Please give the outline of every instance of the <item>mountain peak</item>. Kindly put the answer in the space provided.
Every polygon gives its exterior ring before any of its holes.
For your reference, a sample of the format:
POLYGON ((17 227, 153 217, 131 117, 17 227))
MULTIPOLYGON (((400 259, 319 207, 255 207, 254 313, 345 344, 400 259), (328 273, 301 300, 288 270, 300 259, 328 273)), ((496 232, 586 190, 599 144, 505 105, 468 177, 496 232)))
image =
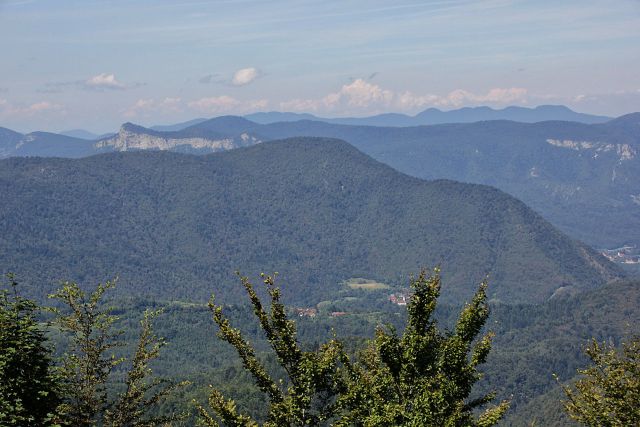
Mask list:
POLYGON ((318 301, 339 289, 341 281, 364 274, 391 282, 422 265, 442 265, 448 276, 445 298, 455 302, 472 296, 475 282, 490 272, 497 278, 491 288, 491 297, 512 302, 542 302, 567 283, 586 290, 618 274, 614 266, 585 246, 566 237, 517 199, 490 187, 443 180, 427 182, 404 174, 376 161, 342 140, 323 138, 292 138, 201 157, 157 152, 115 153, 75 161, 55 159, 16 159, 0 163, 0 182, 9 200, 20 201, 0 222, 0 262, 8 256, 17 267, 33 273, 30 283, 45 282, 58 265, 76 265, 70 261, 88 253, 81 265, 101 277, 106 258, 116 262, 120 272, 149 296, 200 297, 208 294, 207 283, 220 283, 220 293, 235 293, 232 271, 240 266, 248 271, 264 271, 276 267, 293 284, 286 291, 297 292, 299 300, 318 301), (64 236, 65 251, 55 261, 43 256, 38 245, 16 252, 1 242, 34 241, 48 235, 64 236), (85 249, 94 246, 92 236, 109 236, 98 254, 85 249), (103 211, 89 208, 97 205, 110 207, 110 221, 100 220, 103 211), (38 183, 25 198, 17 194, 34 179, 38 183), (174 247, 186 247, 190 252, 183 257, 175 255, 174 247), (506 257, 496 255, 492 245, 498 240, 506 257), (44 200, 51 204, 47 210, 33 208, 44 200), (192 265, 215 265, 215 269, 192 269, 192 265), (175 286, 175 277, 181 277, 181 286, 175 286), (37 264, 38 270, 24 267, 37 264), (54 171, 43 176, 42 170, 54 171))
POLYGON ((126 122, 121 125, 119 132, 146 133, 150 130, 142 126, 130 122, 126 122))
POLYGON ((539 111, 544 111, 564 112, 577 113, 566 106, 562 105, 554 105, 548 104, 550 105, 540 105, 535 107, 534 110, 539 111))
POLYGON ((608 122, 609 123, 624 124, 635 125, 640 126, 640 112, 633 112, 635 113, 630 113, 616 118, 608 122))

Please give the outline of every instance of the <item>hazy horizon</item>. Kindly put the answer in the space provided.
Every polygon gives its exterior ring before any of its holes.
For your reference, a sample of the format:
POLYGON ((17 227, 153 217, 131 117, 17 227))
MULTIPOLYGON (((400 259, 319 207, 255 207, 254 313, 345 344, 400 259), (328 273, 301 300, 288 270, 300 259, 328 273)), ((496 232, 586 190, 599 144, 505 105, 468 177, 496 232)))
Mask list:
POLYGON ((628 0, 607 4, 598 1, 532 2, 498 0, 478 1, 402 1, 389 5, 384 1, 314 2, 288 2, 234 1, 170 1, 112 2, 76 1, 48 3, 24 0, 0 1, 0 44, 5 58, 0 74, 0 125, 21 131, 83 129, 98 133, 110 132, 126 121, 148 125, 179 122, 201 117, 269 111, 309 113, 324 117, 365 116, 388 112, 411 114, 433 107, 445 110, 484 105, 499 109, 508 106, 564 105, 581 113, 616 116, 640 110, 640 2, 628 0))

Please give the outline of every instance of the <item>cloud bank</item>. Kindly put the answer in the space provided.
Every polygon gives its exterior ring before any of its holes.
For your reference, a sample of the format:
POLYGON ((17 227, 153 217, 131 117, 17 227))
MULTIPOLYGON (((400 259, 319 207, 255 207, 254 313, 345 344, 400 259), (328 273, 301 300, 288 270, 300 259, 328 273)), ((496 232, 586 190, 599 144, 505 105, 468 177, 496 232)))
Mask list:
POLYGON ((125 117, 130 119, 142 116, 143 117, 150 117, 156 114, 166 114, 179 113, 183 111, 181 98, 167 97, 161 100, 149 99, 140 99, 122 112, 125 117))
POLYGON ((218 96, 205 97, 189 101, 184 101, 180 98, 167 97, 159 100, 151 98, 147 99, 139 99, 129 107, 122 111, 123 116, 129 119, 144 117, 165 116, 169 116, 181 113, 193 113, 209 115, 240 114, 244 114, 266 108, 269 104, 266 99, 245 100, 241 100, 228 95, 222 95, 218 96))
POLYGON ((44 113, 65 113, 65 109, 62 105, 46 101, 41 101, 25 105, 16 105, 11 103, 5 99, 0 99, 0 117, 30 117, 44 113))
POLYGON ((343 85, 340 90, 317 99, 295 99, 281 102, 279 106, 282 110, 299 111, 305 111, 346 114, 373 113, 384 111, 412 111, 430 106, 455 108, 465 105, 489 104, 504 105, 515 103, 526 104, 529 98, 527 89, 515 87, 511 88, 492 88, 485 94, 476 94, 463 89, 457 89, 445 95, 425 94, 417 94, 409 91, 401 92, 395 92, 363 79, 357 79, 350 83, 343 85))
POLYGON ((64 92, 69 89, 77 89, 91 91, 97 91, 101 92, 108 91, 120 91, 139 87, 144 85, 144 83, 124 83, 118 80, 114 73, 101 73, 83 80, 48 82, 44 84, 44 86, 36 90, 36 91, 40 93, 55 94, 64 92))

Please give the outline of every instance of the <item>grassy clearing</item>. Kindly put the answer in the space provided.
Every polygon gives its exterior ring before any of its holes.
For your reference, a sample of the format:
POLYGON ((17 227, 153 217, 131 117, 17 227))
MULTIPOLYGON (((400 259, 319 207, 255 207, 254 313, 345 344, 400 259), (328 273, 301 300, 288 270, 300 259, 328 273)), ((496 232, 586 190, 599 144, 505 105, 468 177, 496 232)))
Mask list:
POLYGON ((362 278, 351 278, 344 282, 349 288, 353 289, 374 290, 379 290, 388 289, 391 287, 383 283, 377 282, 373 280, 362 278))

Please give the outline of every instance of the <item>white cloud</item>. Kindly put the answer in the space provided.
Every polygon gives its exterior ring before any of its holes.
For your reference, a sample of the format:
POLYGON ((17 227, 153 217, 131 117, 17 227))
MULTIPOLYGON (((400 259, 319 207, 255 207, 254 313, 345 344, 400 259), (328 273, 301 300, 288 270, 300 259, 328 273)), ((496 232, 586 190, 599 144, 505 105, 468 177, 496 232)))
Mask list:
POLYGON ((121 90, 127 87, 122 83, 117 80, 114 74, 101 73, 97 75, 90 78, 84 82, 85 87, 92 89, 109 90, 121 90))
POLYGON ((582 112, 615 116, 623 115, 628 113, 640 111, 640 90, 633 89, 621 90, 613 92, 580 94, 570 99, 559 99, 558 102, 565 103, 569 106, 572 106, 582 112))
POLYGON ((340 91, 336 93, 328 95, 325 99, 325 104, 330 105, 337 104, 344 101, 350 107, 362 108, 377 104, 388 105, 392 100, 394 96, 393 92, 389 90, 384 90, 378 85, 369 83, 361 79, 356 79, 351 84, 343 85, 340 91))
POLYGON ((52 103, 48 101, 42 101, 26 105, 13 105, 5 99, 0 99, 0 112, 3 116, 22 117, 28 117, 41 114, 42 113, 51 113, 51 112, 64 114, 65 110, 63 106, 59 104, 52 103))
POLYGON ((30 113, 37 113, 45 111, 49 111, 53 110, 56 111, 61 109, 61 106, 57 104, 53 104, 47 101, 43 101, 36 103, 32 104, 22 110, 25 112, 30 113))
POLYGON ((219 114, 244 113, 259 110, 267 107, 268 101, 264 99, 244 101, 225 95, 214 97, 207 97, 192 101, 187 104, 192 109, 202 113, 211 114, 219 114))
POLYGON ((279 103, 279 108, 284 111, 292 111, 296 112, 303 111, 318 111, 318 104, 315 100, 309 99, 290 99, 292 100, 284 101, 279 103))
POLYGON ((149 99, 139 99, 131 106, 123 112, 124 116, 128 118, 133 118, 139 116, 149 116, 155 113, 166 114, 177 113, 183 111, 183 107, 181 98, 167 97, 161 100, 149 99))
POLYGON ((162 108, 171 109, 180 109, 181 102, 181 98, 171 97, 167 97, 159 103, 162 108))
POLYGON ((80 89, 96 91, 119 90, 124 90, 144 86, 144 83, 139 82, 127 83, 123 83, 116 78, 115 74, 102 73, 84 80, 62 81, 46 82, 43 87, 37 89, 37 92, 49 94, 54 94, 61 93, 69 89, 80 89))
POLYGON ((416 94, 409 91, 401 92, 396 92, 371 83, 362 79, 357 79, 349 84, 343 85, 339 92, 331 93, 319 99, 295 99, 279 103, 282 110, 299 111, 322 111, 330 113, 343 114, 373 113, 392 110, 399 111, 415 111, 426 106, 447 107, 458 107, 464 105, 491 104, 505 105, 512 103, 527 103, 528 93, 524 88, 492 88, 485 94, 477 94, 461 89, 455 90, 444 96, 431 94, 416 94))
POLYGON ((514 87, 515 88, 497 88, 491 89, 485 96, 475 96, 470 98, 476 102, 484 102, 502 104, 507 104, 517 102, 526 103, 528 93, 527 89, 514 87))
POLYGON ((147 118, 161 116, 172 117, 179 113, 192 112, 197 112, 200 114, 215 115, 222 114, 241 114, 258 111, 267 107, 268 101, 264 99, 252 100, 240 100, 227 95, 207 97, 189 101, 184 101, 180 98, 174 97, 167 97, 163 99, 139 99, 121 113, 129 119, 143 117, 147 118))
POLYGON ((396 106, 399 110, 404 111, 409 111, 424 107, 428 105, 437 105, 440 100, 440 97, 433 95, 417 95, 408 91, 402 93, 397 95, 395 99, 396 106))
POLYGON ((495 88, 491 89, 485 94, 475 94, 463 89, 457 89, 444 96, 431 96, 433 100, 433 105, 447 107, 460 107, 464 105, 492 104, 505 105, 515 103, 527 103, 528 97, 528 92, 526 88, 495 88))
POLYGON ((241 86, 249 84, 255 80, 259 75, 259 71, 253 67, 248 67, 250 68, 245 68, 237 70, 234 74, 232 78, 231 83, 236 86, 241 86))
POLYGON ((391 91, 382 89, 380 86, 368 82, 362 79, 357 79, 349 84, 343 85, 338 92, 331 93, 319 99, 296 99, 285 101, 280 103, 280 108, 295 111, 317 111, 321 110, 330 111, 354 111, 389 106, 392 102, 395 94, 391 91))
POLYGON ((240 101, 236 99, 226 95, 221 95, 223 96, 202 98, 201 99, 189 102, 188 105, 190 108, 204 112, 214 112, 232 109, 239 105, 240 101))
POLYGON ((123 112, 124 116, 128 118, 133 118, 143 114, 147 113, 151 110, 154 105, 154 99, 139 99, 131 106, 123 112))

